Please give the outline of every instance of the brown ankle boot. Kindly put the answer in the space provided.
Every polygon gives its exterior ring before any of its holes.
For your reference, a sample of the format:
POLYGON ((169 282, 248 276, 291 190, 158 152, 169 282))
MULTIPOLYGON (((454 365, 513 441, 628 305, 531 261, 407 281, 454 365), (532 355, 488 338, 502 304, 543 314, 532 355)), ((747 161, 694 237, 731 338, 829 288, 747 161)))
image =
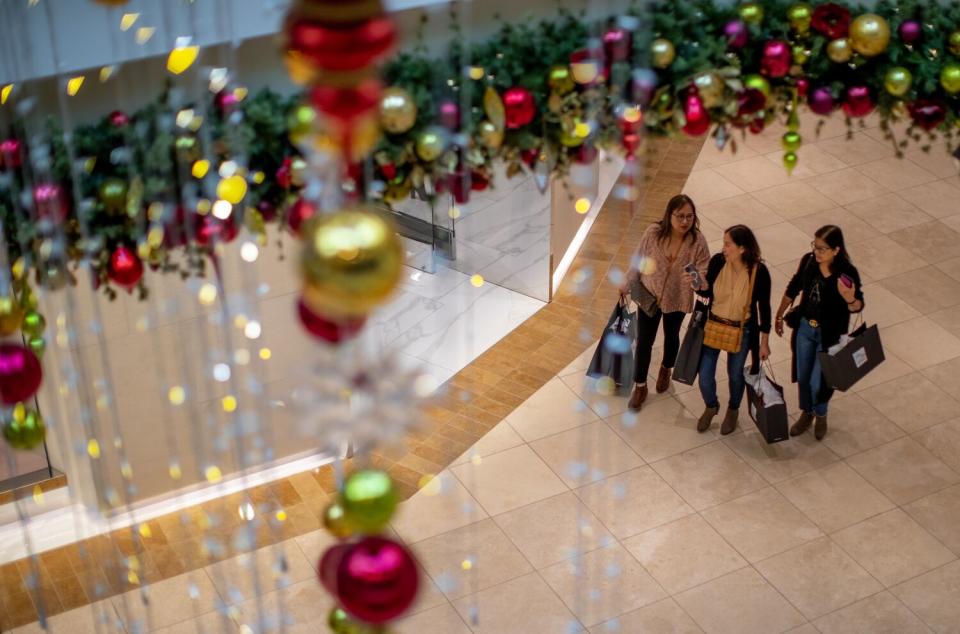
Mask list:
POLYGON ((640 410, 648 395, 648 389, 646 385, 636 385, 632 393, 628 403, 628 408, 634 411, 638 411, 640 410))
POLYGON ((713 418, 717 415, 719 408, 717 407, 706 407, 703 413, 698 420, 697 428, 698 432, 706 432, 711 426, 713 418))
POLYGON ((792 437, 800 435, 807 431, 810 427, 813 420, 813 415, 808 412, 803 412, 797 421, 790 427, 789 434, 792 437))
POLYGON ((736 429, 738 422, 739 410, 737 409, 728 407, 724 418, 721 425, 720 431, 722 435, 728 435, 736 429))
POLYGON ((656 383, 656 389, 657 393, 664 393, 669 389, 671 380, 672 368, 668 368, 661 366, 656 383))
POLYGON ((815 416, 815 424, 814 431, 816 440, 820 441, 826 435, 827 431, 827 416, 815 416))

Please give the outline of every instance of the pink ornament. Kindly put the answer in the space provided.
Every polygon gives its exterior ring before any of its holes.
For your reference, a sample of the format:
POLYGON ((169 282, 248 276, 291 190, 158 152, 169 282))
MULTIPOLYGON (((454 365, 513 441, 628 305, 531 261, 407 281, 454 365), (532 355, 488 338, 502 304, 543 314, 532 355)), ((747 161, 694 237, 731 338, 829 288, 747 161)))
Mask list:
POLYGON ((746 24, 740 20, 729 20, 724 27, 724 33, 727 39, 728 47, 735 49, 742 49, 747 45, 748 39, 748 29, 746 24))
POLYGON ((15 138, 9 138, 0 142, 0 167, 9 170, 19 169, 22 164, 22 146, 20 141, 15 138))
POLYGON ((417 593, 419 581, 417 568, 411 555, 400 544, 381 537, 368 537, 355 544, 351 544, 339 563, 337 574, 337 597, 345 610, 357 618, 372 624, 385 623, 401 615, 412 603, 417 593))
POLYGON ((109 118, 110 124, 115 127, 120 128, 124 127, 130 123, 129 116, 121 111, 117 110, 110 113, 109 118))
POLYGON ((772 40, 765 43, 761 63, 761 73, 766 76, 774 78, 784 77, 788 72, 792 61, 792 53, 790 47, 786 42, 779 40, 772 40))
POLYGON ((290 229, 295 235, 299 236, 301 227, 306 220, 316 214, 316 207, 310 202, 300 197, 288 210, 287 223, 290 229))
POLYGON ((461 123, 460 105, 453 101, 446 100, 442 102, 439 107, 439 119, 442 126, 452 131, 459 130, 461 123))
POLYGON ((828 115, 834 110, 835 106, 834 98, 829 88, 822 86, 814 89, 809 95, 808 103, 811 111, 819 115, 828 115))
POLYGON ((219 219, 209 213, 199 217, 196 235, 196 242, 202 246, 206 246, 216 243, 214 242, 227 243, 231 242, 238 236, 239 230, 232 214, 228 219, 224 220, 219 219))
POLYGON ((872 112, 875 106, 869 90, 866 86, 852 86, 847 89, 842 108, 847 115, 853 118, 863 117, 872 112))
POLYGON ((686 120, 683 130, 687 135, 694 136, 700 136, 708 131, 711 123, 709 115, 699 94, 693 93, 686 97, 684 109, 684 113, 686 120))
POLYGON ((631 38, 629 32, 621 28, 615 28, 604 33, 602 40, 607 64, 626 61, 629 56, 631 48, 631 38))
POLYGON ((798 96, 802 97, 806 97, 808 93, 809 87, 809 80, 805 78, 798 78, 796 84, 798 96))
MULTIPOLYGON (((312 311, 301 298, 298 302, 298 316, 305 330, 315 337, 323 340, 328 343, 335 344, 355 337, 362 329, 367 321, 365 317, 341 321, 335 321, 322 316, 312 311)), ((321 580, 325 579, 324 574, 323 562, 321 562, 321 580)), ((335 589, 327 588, 331 593, 335 593, 335 589)), ((335 576, 336 564, 334 564, 333 572, 335 576)), ((323 582, 326 588, 326 581, 323 582)))
MULTIPOLYGON (((318 564, 317 571, 319 579, 323 587, 332 595, 337 595, 337 575, 339 566, 344 557, 351 550, 351 544, 339 543, 331 546, 324 552, 318 564)), ((299 303, 299 309, 302 316, 305 309, 302 300, 299 303)))
POLYGON ((622 145, 625 151, 625 155, 628 159, 633 157, 641 144, 641 139, 640 134, 630 133, 624 135, 622 139, 622 145))
POLYGON ((60 184, 56 183, 43 183, 35 185, 33 192, 37 218, 48 220, 55 222, 64 222, 69 214, 69 208, 66 193, 60 184))
POLYGON ((913 44, 920 40, 922 33, 922 28, 920 23, 915 20, 908 20, 901 24, 898 30, 900 38, 905 44, 913 44))
POLYGON ((536 113, 535 99, 531 91, 522 87, 515 87, 507 90, 503 96, 503 100, 505 111, 505 115, 506 127, 510 129, 516 129, 524 126, 532 122, 536 113))
POLYGON ((33 351, 23 345, 10 343, 0 343, 0 401, 7 405, 13 405, 17 403, 27 401, 35 395, 42 381, 42 369, 39 361, 33 351))
POLYGON ((227 112, 238 104, 240 102, 232 90, 224 90, 216 95, 215 102, 221 113, 227 112))

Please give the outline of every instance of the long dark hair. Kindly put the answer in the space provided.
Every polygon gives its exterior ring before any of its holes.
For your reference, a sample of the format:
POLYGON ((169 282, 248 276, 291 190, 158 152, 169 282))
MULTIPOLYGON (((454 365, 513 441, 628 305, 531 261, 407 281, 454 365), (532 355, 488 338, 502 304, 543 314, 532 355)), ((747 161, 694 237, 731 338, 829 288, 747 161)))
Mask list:
POLYGON ((695 219, 685 237, 689 236, 691 242, 695 241, 700 228, 700 220, 696 210, 696 206, 691 198, 685 194, 679 194, 672 197, 669 201, 665 209, 664 215, 658 223, 659 227, 657 235, 658 240, 661 241, 668 239, 671 233, 671 218, 673 213, 689 204, 695 219))
POLYGON ((742 258, 748 269, 751 270, 761 262, 761 250, 754 234, 750 228, 743 224, 740 224, 729 227, 725 232, 736 245, 744 249, 742 258))
POLYGON ((846 248, 843 234, 841 228, 835 225, 824 225, 815 232, 815 238, 821 239, 831 248, 835 249, 840 248, 839 252, 834 258, 830 265, 831 274, 844 268, 848 269, 853 267, 853 265, 846 248))

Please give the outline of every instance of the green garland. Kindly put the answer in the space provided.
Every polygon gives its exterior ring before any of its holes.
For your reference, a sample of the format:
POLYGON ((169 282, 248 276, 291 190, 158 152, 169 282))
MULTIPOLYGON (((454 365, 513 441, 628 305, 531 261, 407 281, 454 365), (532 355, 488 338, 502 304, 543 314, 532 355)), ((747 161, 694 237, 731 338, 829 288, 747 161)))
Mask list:
MULTIPOLYGON (((676 48, 675 60, 657 69, 642 116, 646 134, 675 135, 687 124, 685 105, 699 76, 709 74, 721 79, 720 94, 708 111, 718 145, 725 145, 734 135, 783 117, 796 132, 796 104, 803 91, 825 86, 839 102, 848 86, 863 85, 869 89, 885 130, 918 100, 932 100, 943 106, 944 120, 932 131, 911 126, 908 139, 892 139, 899 152, 910 139, 927 143, 941 134, 952 145, 960 120, 960 96, 946 92, 939 78, 947 65, 960 63, 960 51, 951 52, 950 34, 960 29, 960 0, 945 5, 934 0, 879 1, 872 11, 885 19, 893 34, 886 52, 870 58, 855 56, 847 63, 835 63, 824 53, 830 40, 814 28, 800 33, 788 18, 793 1, 763 0, 748 9, 697 0, 668 0, 627 12, 637 26, 627 58, 607 66, 608 80, 555 95, 548 79, 552 68, 565 67, 590 36, 617 27, 616 19, 591 27, 582 15, 561 9, 556 19, 505 24, 488 40, 469 45, 458 32, 444 58, 431 58, 421 45, 399 55, 384 70, 386 84, 406 89, 418 107, 416 123, 402 134, 384 135, 374 151, 373 191, 384 194, 388 203, 412 194, 429 201, 456 186, 480 188, 491 180, 494 160, 506 162, 508 176, 528 170, 563 176, 574 162, 591 157, 591 147, 621 148, 625 129, 619 104, 640 99, 634 70, 653 67, 652 40, 668 40, 676 48), (531 91, 538 106, 532 122, 518 129, 508 129, 500 147, 485 146, 478 128, 488 114, 484 99, 489 86, 500 94, 517 85, 531 91), (769 92, 756 111, 743 115, 740 102, 749 82, 744 78, 760 73, 764 43, 777 39, 798 49, 789 74, 768 81, 769 92), (444 98, 462 104, 462 148, 451 146, 435 161, 424 161, 416 153, 417 139, 437 121, 437 104, 444 98), (764 18, 748 24, 748 44, 740 50, 729 47, 724 25, 759 8, 764 18), (909 92, 897 98, 884 90, 884 76, 892 65, 907 68, 914 78, 909 92), (908 46, 896 35, 901 22, 914 19, 922 25, 921 41, 908 46), (466 68, 481 69, 476 75, 464 74, 466 68)), ((185 185, 196 187, 198 200, 213 195, 191 172, 191 164, 202 154, 211 159, 211 176, 235 148, 245 148, 251 185, 234 218, 263 239, 267 222, 282 223, 288 206, 300 196, 297 186, 284 187, 275 175, 300 154, 287 136, 287 118, 300 101, 265 90, 240 102, 241 122, 227 124, 213 104, 199 133, 176 126, 177 113, 190 105, 172 104, 169 91, 118 127, 110 117, 73 131, 73 153, 82 166, 75 190, 62 132, 52 122, 48 128, 51 177, 81 197, 64 227, 65 246, 59 258, 50 259, 50 240, 41 224, 32 223, 25 205, 23 170, 9 170, 0 177, 0 213, 11 263, 19 259, 24 275, 32 272, 37 282, 54 286, 73 280, 70 271, 88 253, 98 281, 108 282, 108 261, 118 244, 137 249, 152 268, 185 276, 203 273, 210 245, 174 239, 185 230, 192 236, 200 217, 177 210, 197 202, 180 200, 185 185), (110 209, 98 193, 105 182, 117 178, 128 184, 124 209, 110 209), (116 148, 129 148, 128 160, 116 161, 116 148), (83 242, 78 218, 88 227, 90 240, 83 242)), ((866 9, 843 4, 855 18, 866 9)), ((101 287, 113 298, 116 290, 107 282, 101 287)), ((8 136, 26 138, 23 130, 13 129, 8 136)))

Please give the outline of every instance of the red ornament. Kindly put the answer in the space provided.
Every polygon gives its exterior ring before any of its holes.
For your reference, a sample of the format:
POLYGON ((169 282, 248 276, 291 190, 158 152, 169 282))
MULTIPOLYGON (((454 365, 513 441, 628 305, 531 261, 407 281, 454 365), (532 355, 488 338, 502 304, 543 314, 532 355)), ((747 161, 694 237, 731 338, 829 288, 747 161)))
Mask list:
POLYGON ((765 43, 761 63, 761 73, 766 76, 774 78, 784 77, 788 72, 792 61, 792 54, 790 46, 785 42, 781 40, 772 40, 765 43))
POLYGON ((419 582, 418 572, 412 556, 399 543, 380 537, 367 537, 357 543, 351 545, 340 561, 337 573, 337 597, 345 610, 361 620, 374 624, 385 623, 402 614, 412 603, 417 593, 419 582))
POLYGON ((627 30, 620 28, 614 28, 604 33, 602 40, 607 64, 626 61, 629 56, 631 48, 631 38, 630 34, 627 30))
POLYGON ((279 186, 285 189, 289 189, 292 185, 292 168, 291 170, 292 160, 288 157, 283 160, 281 166, 276 170, 275 178, 279 186))
POLYGON ((441 125, 446 128, 453 131, 459 129, 461 124, 460 106, 454 101, 447 100, 442 102, 439 107, 439 117, 441 125))
POLYGON ((396 177, 397 171, 396 164, 391 162, 386 164, 380 165, 380 169, 381 173, 386 180, 391 181, 396 177))
POLYGON ((709 115, 699 94, 694 92, 688 95, 685 102, 684 113, 686 120, 683 130, 687 135, 694 136, 700 136, 708 131, 711 123, 709 115))
POLYGON ((117 110, 111 112, 109 116, 109 121, 112 126, 117 128, 121 128, 126 126, 130 123, 130 119, 128 115, 121 111, 117 110))
POLYGON ((474 169, 471 173, 471 178, 470 182, 472 191, 483 191, 489 188, 489 180, 483 172, 474 169))
POLYGON ((752 134, 759 134, 764 131, 765 125, 765 119, 759 117, 750 121, 748 128, 752 134))
POLYGON ((22 164, 22 144, 17 138, 9 138, 0 142, 0 167, 8 170, 19 169, 22 164))
POLYGON ((361 331, 367 319, 364 317, 342 321, 335 321, 322 316, 313 311, 300 299, 298 303, 298 313, 302 326, 313 336, 332 344, 338 343, 353 338, 361 331))
POLYGON ((590 143, 584 143, 579 148, 576 161, 582 164, 591 164, 596 160, 599 155, 599 152, 596 146, 590 143))
POLYGON ((803 77, 798 79, 796 83, 797 91, 799 97, 806 97, 809 89, 809 80, 803 77))
POLYGON ((315 206, 310 202, 301 197, 290 206, 287 216, 287 223, 290 229, 295 235, 299 236, 301 227, 306 220, 315 215, 317 211, 315 206))
POLYGON ((41 364, 32 350, 20 344, 6 343, 0 343, 0 400, 6 405, 13 405, 17 403, 27 401, 35 395, 42 381, 42 371, 41 364))
POLYGON ((908 110, 915 125, 917 125, 927 131, 931 131, 939 126, 945 121, 947 109, 945 104, 941 101, 937 100, 923 99, 919 99, 908 105, 908 110))
POLYGON ((63 223, 69 214, 69 209, 66 192, 59 183, 41 183, 34 186, 33 194, 37 218, 63 223))
POLYGON ((510 129, 516 129, 524 126, 533 121, 536 111, 535 99, 531 91, 522 87, 514 87, 507 90, 503 96, 503 100, 505 111, 505 115, 506 127, 510 129))
POLYGON ((358 119, 378 108, 382 91, 382 86, 378 79, 368 79, 354 87, 340 88, 329 86, 316 86, 311 92, 310 96, 311 102, 317 110, 348 126, 358 119))
POLYGON ((844 101, 842 107, 845 113, 852 118, 864 117, 874 110, 875 105, 870 94, 868 87, 862 86, 852 86, 847 89, 844 101))
POLYGON ((141 279, 143 275, 144 269, 143 264, 139 257, 134 252, 124 245, 119 245, 111 255, 108 268, 108 277, 114 283, 130 291, 134 288, 141 279))
POLYGON ((632 158, 641 145, 641 138, 639 134, 631 133, 623 136, 621 143, 625 151, 626 158, 632 158))
POLYGON ((816 7, 813 12, 811 19, 811 27, 816 31, 822 34, 829 40, 833 40, 845 37, 848 35, 851 19, 851 15, 849 10, 834 3, 826 3, 816 7))
POLYGON ((540 152, 538 148, 532 148, 521 151, 521 158, 528 166, 532 168, 536 162, 539 156, 540 152))
POLYGON ((332 595, 336 595, 337 591, 337 574, 339 566, 345 555, 349 552, 352 545, 344 543, 339 543, 331 546, 324 552, 318 564, 317 571, 319 579, 323 587, 332 595))
POLYGON ((742 117, 754 114, 764 108, 766 104, 766 96, 759 89, 747 89, 737 95, 738 105, 738 117, 742 117))
POLYGON ((287 25, 289 47, 301 53, 321 69, 331 71, 356 71, 370 66, 390 52, 396 42, 396 30, 391 20, 383 15, 354 24, 331 26, 303 19, 297 19, 287 25))
POLYGON ((226 243, 232 242, 238 236, 239 230, 232 214, 227 220, 222 220, 215 217, 211 212, 203 216, 199 216, 199 220, 196 233, 196 242, 202 246, 208 246, 215 242, 226 243))

